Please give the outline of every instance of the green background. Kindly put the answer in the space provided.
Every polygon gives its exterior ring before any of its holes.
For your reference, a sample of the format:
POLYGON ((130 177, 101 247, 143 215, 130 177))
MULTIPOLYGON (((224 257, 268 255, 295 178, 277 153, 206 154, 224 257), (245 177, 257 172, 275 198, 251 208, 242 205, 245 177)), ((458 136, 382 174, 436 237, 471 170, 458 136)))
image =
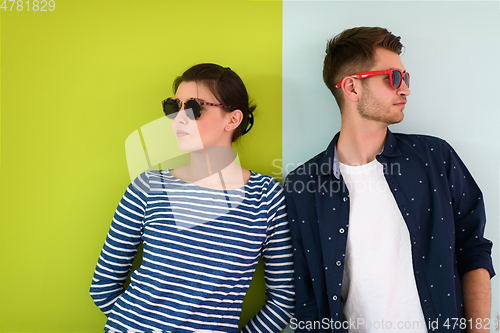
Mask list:
MULTIPOLYGON (((281 81, 282 3, 274 1, 125 1, 57 0, 54 12, 1 11, 1 154, 0 177, 1 260, 0 289, 0 328, 2 332, 100 332, 104 325, 106 318, 93 303, 88 293, 93 272, 116 206, 130 180, 125 155, 125 139, 142 126, 162 116, 161 100, 172 95, 171 81, 190 66, 202 62, 213 62, 230 67, 242 77, 257 108, 255 128, 236 145, 243 167, 266 174, 276 171, 272 161, 281 158, 281 81)), ((243 307, 242 322, 246 322, 265 301, 262 265, 259 267, 243 307)))

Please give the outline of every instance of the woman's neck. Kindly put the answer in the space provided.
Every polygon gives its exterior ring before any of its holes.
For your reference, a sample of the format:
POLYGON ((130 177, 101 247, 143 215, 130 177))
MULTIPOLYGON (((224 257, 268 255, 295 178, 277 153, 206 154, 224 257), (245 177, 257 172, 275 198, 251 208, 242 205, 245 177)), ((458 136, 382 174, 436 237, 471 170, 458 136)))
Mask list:
POLYGON ((215 189, 220 189, 222 190, 239 188, 245 185, 250 176, 250 172, 240 167, 235 161, 237 154, 235 150, 231 147, 221 146, 216 146, 212 147, 208 147, 190 154, 191 159, 189 163, 184 166, 172 171, 173 175, 187 182, 195 184, 199 186, 215 189))

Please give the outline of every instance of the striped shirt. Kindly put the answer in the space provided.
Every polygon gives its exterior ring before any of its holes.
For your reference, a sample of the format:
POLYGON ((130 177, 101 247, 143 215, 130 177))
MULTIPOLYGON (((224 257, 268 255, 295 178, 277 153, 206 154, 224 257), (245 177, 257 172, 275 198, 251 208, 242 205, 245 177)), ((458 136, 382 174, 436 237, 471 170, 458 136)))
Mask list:
POLYGON ((252 172, 249 181, 239 189, 225 191, 210 189, 187 183, 173 176, 167 171, 145 171, 127 189, 117 208, 94 273, 90 293, 95 303, 109 317, 104 330, 129 331, 192 332, 198 330, 206 330, 216 332, 237 332, 242 303, 261 254, 264 261, 267 302, 241 332, 280 332, 290 320, 294 306, 293 264, 287 217, 282 186, 273 178, 252 172), (131 274, 131 283, 125 291, 123 286, 141 241, 143 245, 143 257, 141 266, 131 274))

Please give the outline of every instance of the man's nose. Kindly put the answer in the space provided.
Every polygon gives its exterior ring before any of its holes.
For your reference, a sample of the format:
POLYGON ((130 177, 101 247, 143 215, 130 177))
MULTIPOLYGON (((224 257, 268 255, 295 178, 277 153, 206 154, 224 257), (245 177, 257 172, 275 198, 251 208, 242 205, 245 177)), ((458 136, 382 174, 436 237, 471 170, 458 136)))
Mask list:
POLYGON ((405 80, 401 84, 400 88, 398 90, 398 94, 401 95, 407 96, 411 93, 409 88, 405 80))

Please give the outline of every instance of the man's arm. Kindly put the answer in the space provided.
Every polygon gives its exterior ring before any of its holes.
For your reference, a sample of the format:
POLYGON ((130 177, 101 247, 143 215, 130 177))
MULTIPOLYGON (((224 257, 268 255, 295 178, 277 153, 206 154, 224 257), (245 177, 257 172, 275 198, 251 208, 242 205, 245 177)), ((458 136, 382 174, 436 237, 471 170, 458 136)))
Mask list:
POLYGON ((319 321, 319 311, 317 306, 311 278, 302 242, 302 234, 299 222, 293 222, 299 220, 297 209, 295 202, 295 193, 293 190, 293 180, 290 180, 290 174, 285 180, 285 195, 291 236, 291 240, 293 251, 295 285, 295 297, 296 303, 294 317, 291 322, 290 326, 296 333, 303 332, 319 332, 319 330, 305 330, 300 323, 319 321))
POLYGON ((465 273, 461 279, 464 304, 465 317, 467 320, 467 332, 489 332, 490 320, 491 293, 490 284, 490 273, 485 268, 479 268, 465 273), (472 318, 472 322, 468 321, 472 318), (489 328, 484 329, 485 326, 489 328))
POLYGON ((464 316, 467 320, 467 332, 489 332, 489 328, 485 330, 481 328, 491 326, 490 319, 491 294, 490 287, 490 278, 495 275, 491 258, 492 243, 484 237, 486 218, 483 196, 478 186, 464 164, 454 150, 446 142, 443 150, 447 156, 443 156, 446 162, 448 180, 450 185, 451 202, 453 206, 455 222, 455 232, 457 267, 458 272, 461 278, 464 309, 464 316))

